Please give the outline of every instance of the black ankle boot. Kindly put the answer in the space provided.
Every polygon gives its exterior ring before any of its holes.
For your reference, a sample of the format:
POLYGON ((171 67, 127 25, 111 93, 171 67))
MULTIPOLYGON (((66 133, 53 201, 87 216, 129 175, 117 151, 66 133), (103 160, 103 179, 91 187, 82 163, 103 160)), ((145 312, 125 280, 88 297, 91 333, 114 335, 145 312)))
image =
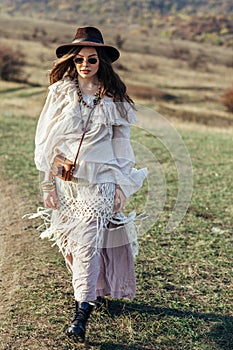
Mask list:
POLYGON ((98 296, 96 300, 95 301, 95 305, 96 311, 99 311, 103 310, 106 305, 106 301, 104 297, 98 296))
POLYGON ((67 330, 67 334, 71 337, 77 342, 83 343, 85 341, 86 325, 87 322, 91 314, 92 310, 94 306, 88 303, 89 302, 83 302, 79 304, 76 300, 75 305, 75 311, 72 322, 71 323, 67 330))

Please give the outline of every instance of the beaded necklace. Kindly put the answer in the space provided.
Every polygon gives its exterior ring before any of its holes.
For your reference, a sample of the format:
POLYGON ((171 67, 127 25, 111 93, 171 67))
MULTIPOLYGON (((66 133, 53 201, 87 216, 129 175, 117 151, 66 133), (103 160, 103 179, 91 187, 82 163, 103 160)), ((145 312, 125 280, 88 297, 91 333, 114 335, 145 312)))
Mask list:
POLYGON ((96 92, 94 96, 95 96, 94 100, 93 101, 93 106, 87 104, 87 103, 83 98, 82 92, 79 85, 78 79, 76 79, 75 82, 75 84, 77 88, 78 99, 79 103, 82 103, 84 107, 86 107, 90 109, 91 109, 98 104, 101 99, 101 86, 99 86, 99 88, 97 92, 96 92))
POLYGON ((84 100, 82 95, 81 88, 80 90, 78 79, 75 79, 75 84, 77 88, 78 99, 80 111, 81 119, 81 127, 82 131, 86 131, 84 132, 90 131, 91 124, 93 123, 92 118, 94 110, 98 103, 100 102, 101 98, 100 96, 101 92, 101 85, 100 85, 98 90, 95 94, 94 96, 96 96, 93 101, 93 103, 92 105, 88 105, 84 100), (82 113, 82 106, 87 108, 91 110, 89 111, 87 119, 86 124, 85 124, 82 113))

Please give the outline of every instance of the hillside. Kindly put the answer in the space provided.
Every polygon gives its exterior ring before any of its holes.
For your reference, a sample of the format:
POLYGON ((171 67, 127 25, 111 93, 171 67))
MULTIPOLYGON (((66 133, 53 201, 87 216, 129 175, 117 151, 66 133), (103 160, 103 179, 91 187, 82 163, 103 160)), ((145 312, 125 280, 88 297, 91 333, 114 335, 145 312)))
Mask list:
MULTIPOLYGON (((172 119, 176 118, 182 123, 186 121, 218 127, 228 127, 233 125, 232 114, 228 112, 222 104, 222 96, 232 85, 232 52, 231 48, 214 45, 205 45, 196 42, 159 36, 156 29, 150 30, 141 26, 131 26, 127 25, 114 27, 109 24, 99 26, 103 33, 106 43, 117 45, 116 37, 120 36, 123 40, 120 60, 115 63, 115 67, 127 85, 129 93, 137 103, 155 107, 157 111, 172 119)), ((36 105, 32 110, 33 116, 37 117, 41 108, 43 98, 38 99, 37 93, 43 93, 42 87, 47 87, 48 81, 48 71, 54 58, 55 48, 62 42, 68 42, 76 29, 77 23, 70 23, 32 18, 28 16, 12 15, 0 13, 0 48, 3 53, 6 48, 14 49, 18 57, 21 52, 24 59, 22 77, 14 85, 1 81, 2 95, 2 109, 13 111, 21 110, 24 94, 32 94, 26 89, 24 93, 20 90, 16 98, 12 100, 11 96, 5 95, 9 88, 17 88, 22 89, 21 83, 27 82, 31 87, 35 87, 36 105)))
POLYGON ((139 17, 147 16, 150 14, 158 13, 162 15, 166 15, 170 13, 183 12, 191 14, 202 12, 208 14, 216 15, 221 13, 226 14, 233 11, 233 5, 231 1, 205 0, 123 0, 101 0, 97 1, 93 0, 78 1, 74 0, 60 0, 56 1, 50 0, 43 0, 39 1, 35 0, 3 0, 1 5, 3 10, 6 10, 11 13, 15 13, 24 11, 41 13, 46 11, 46 16, 59 16, 59 12, 69 13, 74 20, 76 16, 75 10, 80 14, 92 13, 96 12, 100 14, 102 13, 109 14, 109 17, 113 19, 115 14, 120 17, 128 17, 133 15, 133 16, 136 21, 139 17))
POLYGON ((116 26, 123 25, 133 25, 142 26, 151 30, 155 30, 161 36, 165 37, 187 39, 195 41, 212 43, 218 45, 231 46, 233 42, 232 36, 233 32, 233 5, 231 1, 203 0, 163 0, 150 0, 146 1, 142 0, 98 0, 100 1, 92 0, 81 1, 71 0, 61 0, 57 1, 49 0, 2 0, 0 6, 0 11, 14 16, 19 15, 27 16, 44 19, 49 19, 72 23, 79 23, 82 25, 112 25, 116 26))

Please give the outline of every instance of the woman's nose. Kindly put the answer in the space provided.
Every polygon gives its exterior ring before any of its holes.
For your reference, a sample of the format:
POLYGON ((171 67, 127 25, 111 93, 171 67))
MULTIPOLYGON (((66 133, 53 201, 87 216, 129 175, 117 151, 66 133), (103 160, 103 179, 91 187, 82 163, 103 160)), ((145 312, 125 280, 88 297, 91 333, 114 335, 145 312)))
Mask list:
POLYGON ((84 58, 82 64, 83 66, 87 66, 89 62, 88 63, 88 59, 84 58))

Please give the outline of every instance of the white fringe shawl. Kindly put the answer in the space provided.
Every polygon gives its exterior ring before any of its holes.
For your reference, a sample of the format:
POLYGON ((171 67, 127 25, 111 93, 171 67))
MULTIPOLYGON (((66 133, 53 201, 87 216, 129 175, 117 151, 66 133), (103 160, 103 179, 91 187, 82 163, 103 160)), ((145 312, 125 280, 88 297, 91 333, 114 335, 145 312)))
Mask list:
MULTIPOLYGON (((42 218, 44 222, 44 229, 40 235, 42 239, 47 238, 55 243, 53 244, 58 246, 60 251, 65 255, 76 252, 77 247, 89 245, 95 248, 94 253, 98 253, 100 248, 112 248, 123 245, 131 244, 134 257, 138 254, 137 237, 137 230, 134 221, 136 213, 132 211, 127 217, 121 212, 117 214, 113 213, 113 208, 115 192, 115 183, 93 184, 83 180, 67 182, 56 178, 56 190, 58 195, 59 209, 57 210, 38 208, 37 213, 27 215, 30 219, 38 217, 42 218)), ((38 228, 42 230, 42 225, 38 228)))

